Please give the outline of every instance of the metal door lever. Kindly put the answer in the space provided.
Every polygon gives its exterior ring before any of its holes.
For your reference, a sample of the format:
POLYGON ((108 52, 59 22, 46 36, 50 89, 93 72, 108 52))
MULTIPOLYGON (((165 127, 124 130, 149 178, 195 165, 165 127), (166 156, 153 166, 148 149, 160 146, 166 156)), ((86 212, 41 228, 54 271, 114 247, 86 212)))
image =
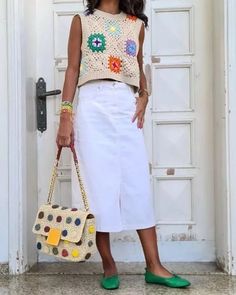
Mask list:
POLYGON ((44 132, 47 128, 47 116, 46 97, 48 96, 52 96, 56 95, 61 94, 61 90, 58 89, 46 92, 46 84, 45 80, 41 77, 42 78, 39 78, 36 84, 36 92, 37 112, 37 129, 42 132, 44 132))

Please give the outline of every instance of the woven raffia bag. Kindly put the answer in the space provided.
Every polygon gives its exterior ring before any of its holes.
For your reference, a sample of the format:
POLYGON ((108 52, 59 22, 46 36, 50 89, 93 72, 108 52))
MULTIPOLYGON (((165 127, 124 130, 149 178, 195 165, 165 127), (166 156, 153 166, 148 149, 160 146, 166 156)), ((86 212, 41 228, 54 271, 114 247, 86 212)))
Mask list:
POLYGON ((52 173, 49 190, 47 204, 42 205, 39 209, 33 226, 32 231, 36 236, 36 246, 39 251, 52 256, 75 262, 87 260, 97 251, 96 242, 96 236, 95 217, 90 211, 87 197, 80 174, 77 156, 73 145, 70 145, 75 165, 84 206, 85 209, 70 208, 51 203, 56 178, 58 175, 57 170, 62 147, 59 147, 54 167, 52 173))

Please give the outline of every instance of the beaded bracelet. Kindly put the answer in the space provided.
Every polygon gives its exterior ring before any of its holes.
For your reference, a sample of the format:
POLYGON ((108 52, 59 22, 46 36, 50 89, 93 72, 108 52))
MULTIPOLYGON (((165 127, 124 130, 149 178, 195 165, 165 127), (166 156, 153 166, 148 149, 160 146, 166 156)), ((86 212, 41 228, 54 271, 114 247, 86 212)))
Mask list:
POLYGON ((72 112, 73 110, 73 106, 72 102, 67 100, 63 100, 62 102, 61 100, 61 112, 72 112))
POLYGON ((74 109, 70 106, 61 106, 61 110, 66 110, 71 111, 74 109))
POLYGON ((65 106, 69 106, 73 108, 73 103, 70 101, 66 100, 62 100, 61 102, 61 106, 64 107, 65 106))
POLYGON ((61 113, 66 112, 72 113, 73 111, 73 103, 71 101, 67 100, 62 100, 61 103, 61 107, 60 109, 61 113))
POLYGON ((64 112, 69 113, 73 113, 72 109, 65 108, 61 108, 60 113, 66 113, 64 112))

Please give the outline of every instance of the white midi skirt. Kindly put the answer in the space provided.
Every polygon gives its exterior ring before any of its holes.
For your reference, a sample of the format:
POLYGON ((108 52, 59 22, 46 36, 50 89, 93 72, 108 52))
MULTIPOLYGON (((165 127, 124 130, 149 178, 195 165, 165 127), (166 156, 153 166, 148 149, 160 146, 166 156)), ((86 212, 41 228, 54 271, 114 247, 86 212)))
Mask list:
MULTIPOLYGON (((142 229, 151 227, 155 225, 154 206, 151 189, 147 152, 144 140, 143 130, 137 127, 137 119, 132 124, 131 120, 136 110, 136 98, 132 87, 126 83, 108 80, 94 80, 86 83, 79 88, 77 105, 74 122, 75 148, 78 158, 81 175, 88 198, 90 207, 96 219, 96 230, 103 232, 118 232, 124 230, 142 229)), ((77 177, 74 166, 72 164, 72 205, 75 207, 82 207, 81 195, 77 177)))

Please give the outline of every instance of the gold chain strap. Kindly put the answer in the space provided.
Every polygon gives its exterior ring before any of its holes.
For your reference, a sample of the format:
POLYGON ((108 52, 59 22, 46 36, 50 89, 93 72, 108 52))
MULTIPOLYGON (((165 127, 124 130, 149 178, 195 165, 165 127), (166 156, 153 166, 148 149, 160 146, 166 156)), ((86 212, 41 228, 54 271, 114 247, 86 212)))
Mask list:
POLYGON ((90 210, 89 209, 88 199, 84 188, 80 174, 79 167, 77 163, 75 163, 77 175, 78 177, 80 187, 82 198, 86 211, 90 210))
POLYGON ((56 158, 53 168, 50 181, 50 185, 49 189, 48 196, 47 204, 51 204, 51 202, 52 198, 55 185, 56 177, 58 176, 57 169, 58 164, 58 160, 56 158))
MULTIPOLYGON (((84 205, 86 211, 89 211, 89 205, 88 200, 84 187, 82 179, 80 173, 79 164, 78 166, 78 161, 75 150, 73 145, 70 145, 71 151, 72 149, 74 163, 75 165, 77 175, 79 182, 82 198, 84 205)), ((62 147, 59 147, 57 155, 52 172, 51 176, 49 189, 48 196, 47 204, 51 204, 51 202, 55 185, 56 178, 58 175, 58 165, 62 147)))

